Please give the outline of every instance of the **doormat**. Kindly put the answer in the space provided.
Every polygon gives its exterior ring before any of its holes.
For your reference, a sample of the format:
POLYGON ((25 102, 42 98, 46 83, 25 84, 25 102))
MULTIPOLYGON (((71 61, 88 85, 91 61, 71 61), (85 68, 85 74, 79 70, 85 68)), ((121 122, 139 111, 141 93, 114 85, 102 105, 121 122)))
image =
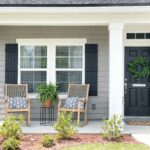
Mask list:
POLYGON ((150 121, 127 121, 125 122, 129 125, 139 125, 146 126, 150 126, 150 121))

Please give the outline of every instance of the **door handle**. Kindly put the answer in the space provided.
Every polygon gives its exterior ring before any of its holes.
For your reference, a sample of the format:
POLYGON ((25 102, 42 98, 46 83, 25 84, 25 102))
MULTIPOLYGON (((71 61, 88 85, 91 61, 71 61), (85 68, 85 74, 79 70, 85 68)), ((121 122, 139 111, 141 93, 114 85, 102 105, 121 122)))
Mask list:
POLYGON ((127 93, 127 83, 124 83, 124 91, 126 95, 127 93))

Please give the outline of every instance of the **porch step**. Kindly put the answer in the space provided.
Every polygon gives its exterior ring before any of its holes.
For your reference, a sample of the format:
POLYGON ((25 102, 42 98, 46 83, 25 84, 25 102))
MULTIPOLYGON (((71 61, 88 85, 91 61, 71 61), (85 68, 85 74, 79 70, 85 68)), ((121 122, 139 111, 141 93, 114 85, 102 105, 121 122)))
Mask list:
POLYGON ((123 120, 126 121, 150 121, 150 116, 141 116, 143 117, 135 116, 125 116, 123 120))

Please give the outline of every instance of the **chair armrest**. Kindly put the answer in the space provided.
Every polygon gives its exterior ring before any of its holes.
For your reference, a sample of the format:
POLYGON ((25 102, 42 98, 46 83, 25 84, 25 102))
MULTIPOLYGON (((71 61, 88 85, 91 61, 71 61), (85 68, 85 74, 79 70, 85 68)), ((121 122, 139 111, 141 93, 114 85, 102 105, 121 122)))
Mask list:
POLYGON ((5 112, 7 112, 8 108, 8 97, 6 97, 4 98, 5 104, 5 112))
POLYGON ((59 99, 59 101, 62 101, 60 102, 67 100, 65 99, 59 99))
POLYGON ((77 101, 87 103, 87 99, 80 99, 77 101))
POLYGON ((9 102, 8 101, 8 97, 5 97, 4 100, 5 103, 9 102))
POLYGON ((27 102, 27 106, 30 110, 30 98, 27 96, 29 95, 26 96, 27 102))

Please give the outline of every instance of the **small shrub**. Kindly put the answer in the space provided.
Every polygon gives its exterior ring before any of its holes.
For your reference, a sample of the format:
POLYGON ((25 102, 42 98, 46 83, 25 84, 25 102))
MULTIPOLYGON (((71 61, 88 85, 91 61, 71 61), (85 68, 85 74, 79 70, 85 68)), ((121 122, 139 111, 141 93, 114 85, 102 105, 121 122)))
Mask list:
POLYGON ((103 138, 104 138, 108 140, 116 140, 120 138, 121 136, 121 132, 123 128, 123 126, 122 117, 117 116, 119 115, 114 115, 110 120, 106 120, 105 119, 104 124, 102 128, 102 134, 103 138))
POLYGON ((11 115, 5 119, 3 123, 0 127, 0 134, 6 139, 10 138, 8 137, 13 137, 17 139, 20 138, 20 134, 22 133, 21 125, 24 121, 24 119, 23 115, 19 115, 18 117, 11 115))
POLYGON ((55 144, 54 139, 52 136, 48 135, 44 135, 42 139, 42 145, 45 147, 51 147, 55 144))
POLYGON ((18 149, 19 145, 20 145, 20 141, 16 139, 13 137, 9 137, 8 139, 3 142, 2 146, 4 150, 14 150, 18 149))
POLYGON ((76 123, 72 121, 73 119, 73 114, 71 113, 67 114, 69 113, 64 112, 60 112, 58 115, 58 119, 56 123, 54 124, 54 128, 57 132, 58 130, 57 138, 60 139, 66 139, 70 138, 76 133, 76 129, 75 129, 76 127, 76 123))

